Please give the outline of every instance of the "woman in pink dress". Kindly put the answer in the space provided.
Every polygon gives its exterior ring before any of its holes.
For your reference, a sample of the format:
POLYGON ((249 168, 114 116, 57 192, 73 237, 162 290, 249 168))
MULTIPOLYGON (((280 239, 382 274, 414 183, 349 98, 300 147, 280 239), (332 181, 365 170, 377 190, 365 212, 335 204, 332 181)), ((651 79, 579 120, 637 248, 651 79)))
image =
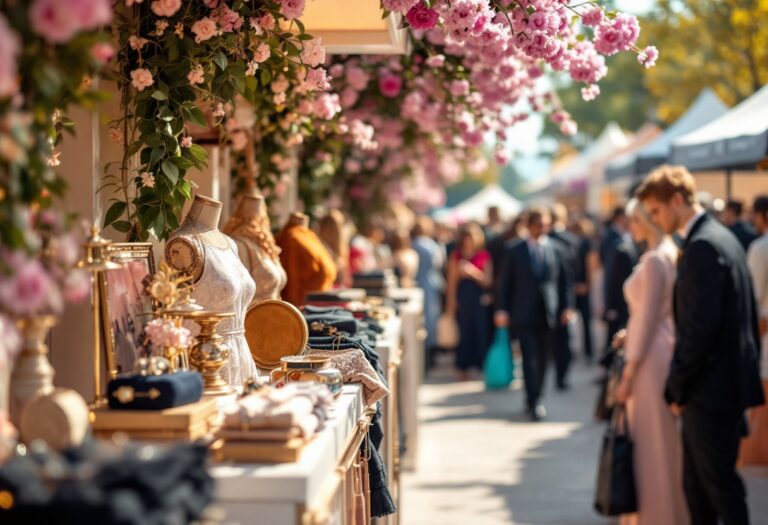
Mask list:
POLYGON ((639 512, 621 517, 620 525, 683 525, 689 523, 682 482, 682 446, 677 424, 664 399, 664 390, 675 345, 675 330, 672 306, 678 250, 672 240, 665 236, 650 220, 642 206, 634 198, 627 207, 631 232, 636 242, 646 243, 648 248, 624 286, 624 293, 631 313, 625 333, 619 335, 616 344, 624 343, 626 360, 624 374, 615 394, 617 402, 626 403, 630 434, 634 442, 634 463, 639 512))

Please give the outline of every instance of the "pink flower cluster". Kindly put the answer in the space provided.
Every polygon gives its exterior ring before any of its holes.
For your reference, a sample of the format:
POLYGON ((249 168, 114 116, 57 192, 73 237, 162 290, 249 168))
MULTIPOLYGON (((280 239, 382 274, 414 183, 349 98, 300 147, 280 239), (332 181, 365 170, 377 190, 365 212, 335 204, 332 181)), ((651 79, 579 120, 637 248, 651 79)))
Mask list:
POLYGON ((0 98, 11 96, 16 93, 18 88, 17 73, 17 59, 21 49, 19 36, 12 30, 4 16, 0 13, 0 98))
POLYGON ((157 348, 170 347, 181 348, 188 347, 191 342, 191 333, 189 329, 182 327, 177 327, 172 320, 155 319, 147 323, 145 330, 153 346, 157 348))
POLYGON ((29 9, 29 19, 34 32, 52 44, 60 44, 68 42, 79 32, 95 30, 110 23, 112 19, 112 6, 110 0, 32 0, 29 9))

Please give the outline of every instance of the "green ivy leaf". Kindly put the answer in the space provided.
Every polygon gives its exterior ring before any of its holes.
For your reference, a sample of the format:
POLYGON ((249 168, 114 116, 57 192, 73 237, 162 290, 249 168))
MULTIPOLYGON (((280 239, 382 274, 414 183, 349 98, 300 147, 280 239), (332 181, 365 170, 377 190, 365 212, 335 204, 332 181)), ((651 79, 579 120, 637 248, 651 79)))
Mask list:
POLYGON ((126 233, 130 231, 132 227, 131 223, 127 221, 117 221, 112 224, 113 228, 119 232, 124 233, 126 233))
POLYGON ((142 230, 148 231, 160 213, 161 209, 160 209, 159 205, 149 205, 151 206, 141 207, 143 208, 139 214, 139 219, 142 230))
POLYGON ((192 198, 191 191, 191 186, 190 182, 186 180, 182 180, 179 185, 177 189, 180 194, 184 196, 184 198, 188 200, 192 198))
POLYGON ((190 160, 184 157, 177 156, 171 158, 170 161, 176 165, 180 170, 187 170, 194 167, 194 163, 190 160))
POLYGON ((294 22, 298 28, 302 35, 307 32, 306 31, 304 24, 298 19, 294 19, 294 22))
POLYGON ((142 136, 141 139, 148 147, 156 148, 164 145, 164 140, 162 136, 158 133, 150 133, 152 134, 142 136))
POLYGON ((162 120, 168 122, 174 119, 175 116, 168 106, 163 105, 158 112, 157 117, 162 120))
POLYGON ((185 116, 185 120, 192 122, 194 124, 204 128, 208 128, 208 123, 202 111, 198 107, 195 106, 191 107, 182 107, 182 112, 185 116))
POLYGON ((114 222, 123 215, 127 207, 126 203, 122 201, 118 201, 113 203, 108 210, 105 216, 103 227, 105 228, 114 222))
POLYGON ((214 63, 218 66, 221 71, 225 71, 227 67, 228 61, 226 55, 222 52, 218 52, 213 58, 214 63))
POLYGON ((177 166, 169 160, 164 160, 161 165, 162 172, 166 175, 170 183, 171 187, 175 186, 177 183, 179 175, 179 171, 177 166))
POLYGON ((168 95, 162 91, 160 90, 155 90, 150 97, 156 100, 168 100, 168 95))
POLYGON ((272 80, 272 76, 269 70, 265 69, 261 69, 260 78, 262 86, 266 87, 270 82, 272 80))
POLYGON ((164 157, 166 153, 165 147, 163 146, 152 148, 148 164, 154 165, 164 157))

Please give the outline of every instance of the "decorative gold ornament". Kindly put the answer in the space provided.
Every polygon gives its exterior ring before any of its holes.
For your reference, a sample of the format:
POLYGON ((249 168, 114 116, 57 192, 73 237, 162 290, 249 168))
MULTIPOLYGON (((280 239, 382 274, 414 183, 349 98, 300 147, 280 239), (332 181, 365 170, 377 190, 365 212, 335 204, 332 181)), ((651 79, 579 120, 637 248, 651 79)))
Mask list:
POLYGON ((137 392, 132 386, 125 385, 116 389, 112 394, 121 404, 127 404, 132 402, 137 398, 147 398, 151 400, 155 400, 161 396, 161 392, 156 388, 151 388, 146 392, 137 392))
POLYGON ((224 338, 217 333, 217 327, 223 320, 234 317, 234 312, 194 311, 183 316, 194 321, 200 326, 200 333, 195 339, 189 353, 189 358, 192 365, 202 374, 204 382, 204 391, 206 395, 227 395, 235 392, 234 388, 221 378, 220 369, 228 362, 230 355, 230 349, 224 342, 224 338))

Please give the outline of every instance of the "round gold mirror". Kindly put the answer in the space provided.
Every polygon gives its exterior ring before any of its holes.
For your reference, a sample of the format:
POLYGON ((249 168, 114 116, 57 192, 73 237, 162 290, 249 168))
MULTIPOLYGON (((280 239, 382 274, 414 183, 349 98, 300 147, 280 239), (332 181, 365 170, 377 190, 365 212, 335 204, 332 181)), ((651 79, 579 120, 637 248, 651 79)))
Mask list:
POLYGON ((253 359, 258 367, 264 369, 274 369, 281 365, 280 359, 287 356, 300 355, 304 350, 308 342, 309 330, 306 322, 300 311, 294 306, 286 302, 278 300, 266 300, 251 306, 246 313, 245 324, 246 337, 253 359))

